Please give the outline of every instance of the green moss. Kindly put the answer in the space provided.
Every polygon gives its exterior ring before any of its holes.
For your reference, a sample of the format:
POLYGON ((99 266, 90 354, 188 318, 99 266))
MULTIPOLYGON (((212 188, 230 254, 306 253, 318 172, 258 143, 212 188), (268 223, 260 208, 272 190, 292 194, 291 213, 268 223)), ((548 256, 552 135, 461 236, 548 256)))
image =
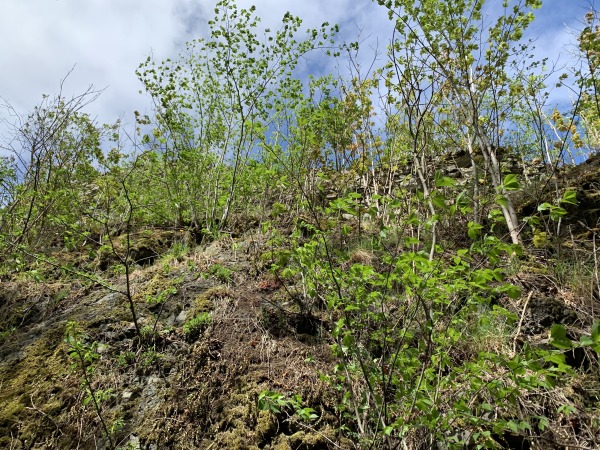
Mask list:
POLYGON ((196 340, 205 329, 210 325, 212 320, 209 312, 203 312, 196 315, 191 319, 183 325, 183 330, 187 340, 191 342, 196 340))
POLYGON ((292 448, 289 443, 289 440, 287 436, 281 436, 277 443, 275 443, 270 447, 274 450, 292 450, 292 448))
POLYGON ((14 423, 18 422, 19 418, 26 409, 26 405, 22 402, 26 399, 22 395, 21 396, 12 398, 5 402, 3 399, 0 399, 0 427, 4 427, 9 426, 14 423))
POLYGON ((177 287, 183 280, 180 278, 175 278, 165 277, 162 273, 154 276, 150 281, 145 284, 144 288, 137 293, 134 297, 135 300, 147 302, 149 304, 156 304, 164 302, 169 296, 177 293, 177 287))
MULTIPOLYGON (((290 436, 288 441, 291 448, 296 449, 313 450, 323 448, 327 448, 328 441, 336 441, 337 439, 334 432, 330 427, 320 432, 313 432, 299 431, 290 436)), ((281 446, 283 447, 275 447, 283 449, 288 447, 281 446)))
POLYGON ((229 430, 225 432, 220 434, 218 442, 219 446, 216 448, 224 448, 232 450, 259 450, 259 447, 255 445, 249 445, 248 443, 252 441, 248 436, 239 434, 238 430, 229 430))
POLYGON ((188 314, 188 317, 195 317, 203 313, 211 312, 214 308, 214 301, 220 299, 231 298, 233 295, 233 291, 228 286, 217 286, 207 290, 203 293, 197 296, 194 300, 191 308, 188 314))
POLYGON ((60 326, 51 330, 34 341, 23 350, 23 358, 16 363, 0 365, 0 435, 13 435, 22 440, 32 440, 39 436, 40 431, 51 425, 63 413, 74 394, 65 392, 64 383, 70 372, 70 367, 62 341, 63 330, 60 326))
POLYGON ((264 441, 269 440, 277 431, 278 427, 278 423, 277 419, 275 415, 268 411, 259 411, 257 419, 256 431, 261 439, 264 441))
POLYGON ((550 243, 548 233, 539 231, 540 230, 535 230, 534 235, 532 242, 534 247, 539 249, 540 248, 546 248, 549 244, 550 243))

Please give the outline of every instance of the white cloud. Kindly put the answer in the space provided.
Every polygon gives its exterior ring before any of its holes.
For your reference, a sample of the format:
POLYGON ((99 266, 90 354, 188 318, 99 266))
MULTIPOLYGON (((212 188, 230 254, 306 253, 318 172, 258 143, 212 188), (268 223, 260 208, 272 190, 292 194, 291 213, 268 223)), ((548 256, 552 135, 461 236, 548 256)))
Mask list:
MULTIPOLYGON (((134 109, 144 110, 147 106, 147 99, 137 93, 140 87, 135 75, 136 66, 152 53, 158 60, 176 56, 185 41, 198 37, 206 30, 206 21, 213 17, 215 0, 3 0, 0 25, 0 95, 22 113, 28 112, 41 98, 42 94, 57 94, 60 81, 72 67, 76 66, 65 86, 66 95, 81 93, 92 83, 98 89, 107 87, 106 92, 87 110, 103 122, 112 121, 124 114, 129 119, 134 109)), ((361 38, 367 38, 360 55, 364 68, 372 61, 372 48, 377 42, 383 58, 391 33, 391 26, 384 9, 369 0, 239 0, 239 7, 247 7, 254 3, 265 27, 276 28, 286 10, 304 19, 303 27, 317 27, 324 21, 341 24, 341 38, 348 41, 355 40, 359 28, 363 28, 361 38)), ((561 9, 550 5, 544 10, 550 21, 545 30, 555 30, 542 39, 538 39, 537 45, 544 54, 556 53, 558 34, 556 30, 571 15, 574 20, 582 15, 582 8, 567 7, 566 2, 561 9)), ((311 67, 329 71, 335 63, 327 61, 325 67, 315 56, 311 67)))
POLYGON ((160 57, 174 54, 194 30, 185 19, 189 17, 197 17, 201 27, 205 8, 192 0, 165 1, 161 0, 54 0, 4 0, 3 10, 0 16, 0 68, 0 95, 19 111, 27 111, 38 102, 42 94, 56 94, 60 80, 75 66, 65 85, 66 94, 78 94, 92 84, 98 89, 107 87, 105 92, 90 109, 98 113, 101 120, 114 120, 120 113, 133 111, 135 104, 143 103, 143 98, 137 94, 139 87, 134 73, 137 66, 150 52, 160 57))

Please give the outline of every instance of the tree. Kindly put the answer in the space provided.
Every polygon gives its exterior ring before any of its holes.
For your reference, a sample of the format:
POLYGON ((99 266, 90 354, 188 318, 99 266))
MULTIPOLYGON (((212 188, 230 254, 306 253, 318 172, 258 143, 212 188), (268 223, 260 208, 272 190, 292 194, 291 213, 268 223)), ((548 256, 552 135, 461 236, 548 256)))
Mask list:
MULTIPOLYGON (((524 31, 534 19, 533 10, 541 6, 541 0, 527 0, 523 2, 513 2, 505 1, 502 5, 504 11, 489 28, 485 29, 485 19, 483 15, 484 0, 464 0, 449 2, 437 0, 400 0, 388 1, 378 0, 378 3, 389 10, 390 19, 395 21, 395 36, 391 48, 391 67, 398 69, 396 73, 404 73, 416 60, 421 78, 438 85, 445 98, 435 100, 434 108, 456 108, 457 131, 462 134, 474 165, 477 152, 482 155, 493 186, 498 193, 497 200, 508 228, 513 243, 519 243, 519 221, 509 192, 514 186, 503 182, 500 157, 498 150, 502 144, 502 137, 510 121, 509 111, 502 108, 505 99, 526 95, 517 81, 520 77, 514 70, 524 70, 520 64, 529 49, 528 45, 520 43, 524 31), (410 49, 415 57, 411 63, 395 56, 404 49, 410 49)), ((429 104, 433 94, 418 100, 419 105, 429 104)), ((399 75, 396 84, 401 85, 405 80, 399 75)))
MULTIPOLYGON (((26 117, 19 114, 9 105, 3 105, 16 119, 10 126, 13 132, 12 139, 2 144, 2 149, 12 154, 13 162, 10 172, 13 179, 12 187, 4 186, 9 191, 0 221, 0 232, 12 248, 21 244, 40 244, 44 239, 47 244, 64 238, 66 224, 78 222, 81 213, 73 208, 70 199, 74 192, 82 191, 96 176, 95 162, 100 155, 100 131, 88 114, 82 112, 83 108, 96 99, 101 94, 91 87, 82 94, 67 99, 62 95, 63 79, 59 94, 52 98, 45 96, 40 104, 26 117)), ((3 180, 10 180, 10 175, 3 180)))
POLYGON ((581 99, 577 110, 582 121, 583 127, 586 133, 587 142, 592 151, 597 151, 600 147, 600 25, 598 25, 598 13, 593 9, 585 15, 584 23, 585 27, 581 32, 578 38, 579 46, 579 56, 583 64, 581 68, 576 72, 577 82, 581 91, 581 99))
POLYGON ((283 17, 281 29, 274 33, 266 29, 263 40, 258 37, 259 20, 253 7, 239 10, 232 0, 222 0, 215 7, 215 19, 209 22, 211 32, 209 40, 199 39, 188 43, 186 50, 176 62, 169 59, 158 65, 150 58, 138 68, 138 76, 155 103, 156 117, 153 145, 165 164, 163 172, 172 202, 178 209, 177 215, 180 221, 186 217, 193 223, 199 221, 198 210, 204 209, 209 227, 224 228, 236 199, 239 181, 257 147, 260 137, 268 132, 275 110, 276 99, 290 82, 293 71, 301 58, 308 52, 328 42, 331 31, 327 31, 327 23, 319 30, 309 30, 307 40, 297 40, 296 36, 302 21, 288 13, 283 17), (179 168, 186 166, 185 176, 179 168))

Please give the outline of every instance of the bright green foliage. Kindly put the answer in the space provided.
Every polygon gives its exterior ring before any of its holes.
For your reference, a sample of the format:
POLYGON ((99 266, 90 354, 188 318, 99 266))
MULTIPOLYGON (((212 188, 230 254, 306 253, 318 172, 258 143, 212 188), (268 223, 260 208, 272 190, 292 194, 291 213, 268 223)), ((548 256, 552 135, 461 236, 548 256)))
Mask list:
MULTIPOLYGON (((336 230, 316 233, 315 237, 294 250, 291 263, 282 275, 287 279, 302 279, 305 307, 310 307, 318 299, 325 305, 334 323, 332 350, 338 361, 333 373, 325 377, 341 394, 340 412, 344 418, 344 429, 366 448, 393 448, 418 436, 424 437, 426 443, 443 442, 451 448, 463 448, 465 444, 494 449, 497 444, 491 436, 505 432, 527 433, 543 419, 524 418, 514 414, 519 399, 527 393, 551 388, 560 376, 573 373, 560 352, 525 348, 516 354, 510 343, 510 331, 518 319, 492 300, 503 295, 513 299, 521 297, 520 289, 504 282, 504 272, 500 267, 503 259, 519 251, 518 247, 506 244, 492 236, 481 236, 481 226, 472 237, 474 242, 471 248, 444 252, 439 248, 433 261, 423 250, 411 251, 421 243, 408 235, 403 239, 401 252, 390 246, 386 237, 389 230, 384 227, 370 242, 379 263, 347 262, 351 255, 336 247, 336 230), (476 264, 483 257, 491 262, 486 268, 476 264), (545 366, 541 361, 553 362, 545 366)), ((357 213, 351 196, 333 201, 330 208, 357 213)), ((509 177, 504 183, 510 187, 514 181, 509 177)))
POLYGON ((302 406, 303 401, 301 396, 295 395, 288 399, 282 394, 271 391, 263 391, 259 394, 257 404, 258 410, 262 410, 269 411, 275 414, 281 414, 283 409, 292 409, 303 421, 310 421, 318 418, 318 416, 313 408, 302 406))
MULTIPOLYGON (((158 178, 166 188, 165 195, 166 207, 176 209, 168 213, 180 223, 224 227, 240 192, 239 186, 247 185, 253 154, 259 141, 277 115, 277 106, 294 82, 292 72, 303 55, 328 41, 329 35, 324 24, 321 30, 309 30, 307 39, 300 40, 296 37, 302 20, 289 14, 284 15, 281 29, 275 32, 267 30, 261 39, 258 34, 259 21, 254 8, 239 10, 233 1, 225 0, 218 3, 215 9, 215 19, 209 22, 210 38, 191 41, 180 58, 174 61, 169 59, 159 64, 149 59, 138 68, 137 74, 155 103, 156 115, 153 131, 142 138, 156 159, 158 178)), ((256 196, 250 191, 246 201, 253 202, 256 196)), ((149 126, 152 121, 145 119, 141 123, 149 126)))
POLYGON ((183 330, 188 340, 192 341, 196 340, 205 329, 211 324, 212 320, 210 313, 206 312, 202 312, 197 315, 185 323, 183 327, 183 330))

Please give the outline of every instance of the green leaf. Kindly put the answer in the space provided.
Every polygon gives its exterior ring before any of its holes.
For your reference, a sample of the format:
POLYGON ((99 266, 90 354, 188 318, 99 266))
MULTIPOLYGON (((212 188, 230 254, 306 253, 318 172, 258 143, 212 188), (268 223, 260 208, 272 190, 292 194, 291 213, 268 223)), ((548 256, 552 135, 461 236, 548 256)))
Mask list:
POLYGON ((571 340, 567 337, 566 333, 566 329, 564 325, 556 324, 551 327, 550 333, 551 337, 550 344, 557 348, 562 349, 571 349, 573 345, 572 344, 571 340))
POLYGON ((521 289, 517 286, 510 284, 506 284, 508 285, 503 286, 502 291, 511 299, 516 299, 520 298, 521 294, 521 289))
POLYGON ((537 208, 539 212, 545 211, 551 209, 552 209, 553 205, 550 205, 552 204, 545 202, 547 203, 542 203, 542 204, 537 207, 539 208, 537 208))
POLYGON ((550 213, 550 216, 552 220, 556 221, 567 214, 567 212, 564 208, 556 206, 557 207, 553 207, 550 213))
POLYGON ((592 327, 591 336, 593 340, 595 343, 600 342, 600 320, 599 322, 595 322, 592 327))
POLYGON ((435 184, 436 182, 436 187, 450 187, 455 186, 456 182, 455 180, 449 177, 443 176, 439 176, 441 177, 436 177, 435 184))
POLYGON ((541 431, 544 431, 549 425, 549 419, 544 416, 539 416, 537 417, 539 421, 538 424, 538 426, 541 431))
POLYGON ((552 353, 545 356, 544 357, 544 361, 549 362, 556 364, 560 366, 565 364, 565 355, 562 353, 552 353))
POLYGON ((432 201, 435 206, 439 209, 444 209, 446 208, 445 197, 442 195, 436 195, 432 197, 432 201))
POLYGON ((576 205, 577 203, 576 195, 576 191, 572 190, 567 190, 564 194, 560 202, 562 204, 567 204, 576 205))
POLYGON ((505 190, 510 191, 514 191, 519 189, 520 185, 518 181, 517 175, 513 174, 509 174, 504 178, 503 185, 505 190))
POLYGON ((495 198, 496 203, 501 206, 506 208, 508 205, 508 200, 505 196, 499 195, 498 194, 495 198))
POLYGON ((474 223, 475 222, 469 222, 468 225, 468 236, 473 240, 477 238, 480 234, 483 227, 482 225, 474 223))
POLYGON ((422 398, 418 400, 415 404, 419 410, 424 411, 428 411, 430 410, 432 406, 432 402, 428 399, 424 398, 422 398))
POLYGON ((480 406, 482 410, 489 412, 492 412, 493 410, 493 406, 491 404, 487 403, 482 403, 480 406))

